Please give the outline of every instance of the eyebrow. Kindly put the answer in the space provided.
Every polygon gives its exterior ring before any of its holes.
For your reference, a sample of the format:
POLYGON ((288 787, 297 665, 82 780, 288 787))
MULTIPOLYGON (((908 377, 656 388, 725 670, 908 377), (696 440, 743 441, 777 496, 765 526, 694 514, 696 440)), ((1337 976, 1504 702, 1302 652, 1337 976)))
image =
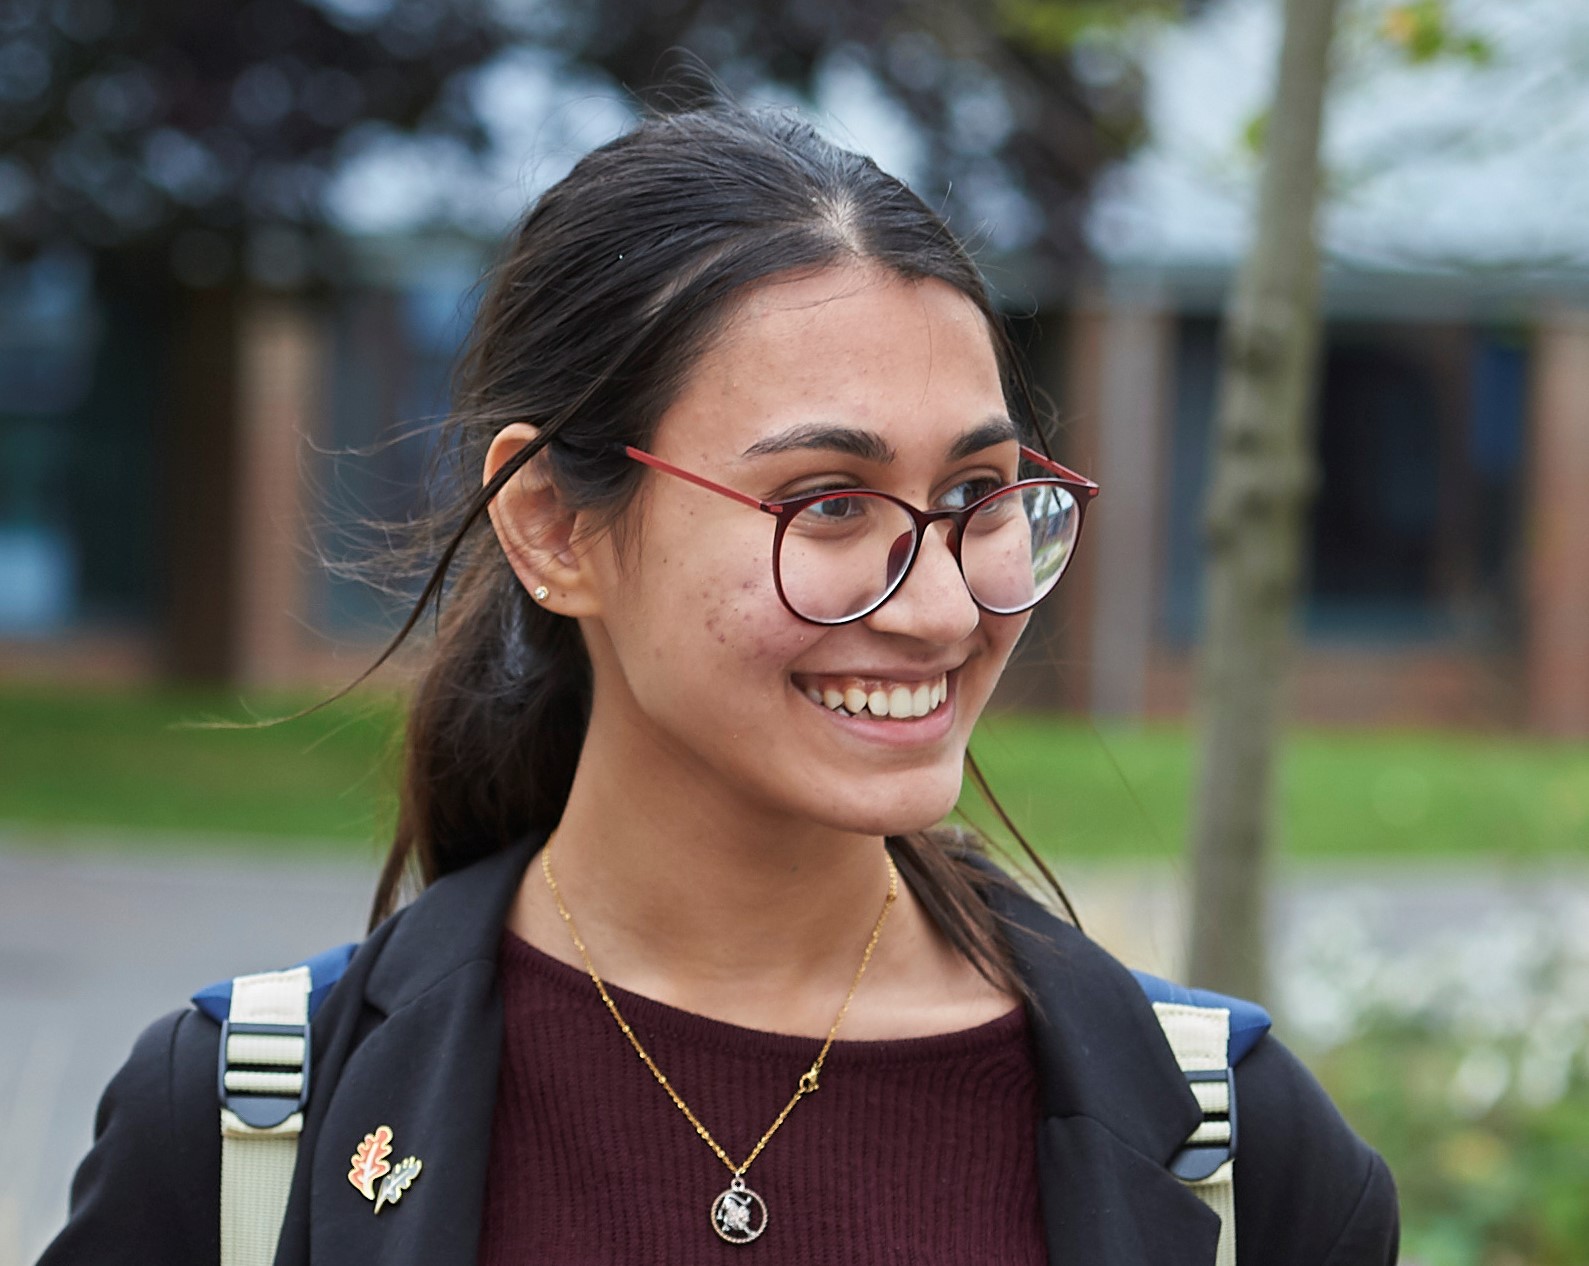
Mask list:
POLYGON ((949 460, 958 460, 999 444, 1015 441, 1018 437, 1015 426, 1008 417, 991 417, 978 426, 960 436, 950 448, 949 460))
MULTIPOLYGON (((875 432, 859 428, 830 424, 808 424, 791 428, 760 440, 744 450, 744 456, 751 457, 805 450, 823 450, 837 452, 876 464, 889 464, 895 460, 896 451, 875 432)), ((949 460, 956 460, 1018 438, 1014 424, 1006 417, 993 417, 958 437, 949 449, 949 460)))
POLYGON ((808 424, 794 427, 758 441, 744 451, 744 456, 750 457, 813 449, 833 451, 874 463, 887 464, 895 459, 895 451, 876 432, 832 424, 808 424))

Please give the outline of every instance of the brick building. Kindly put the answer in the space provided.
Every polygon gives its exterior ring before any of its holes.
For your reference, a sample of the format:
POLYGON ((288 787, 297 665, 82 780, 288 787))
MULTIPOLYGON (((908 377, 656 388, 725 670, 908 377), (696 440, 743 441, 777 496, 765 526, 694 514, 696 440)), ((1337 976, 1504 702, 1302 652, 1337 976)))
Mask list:
MULTIPOLYGON (((1406 147, 1388 172, 1335 199, 1326 215, 1326 347, 1316 404, 1319 482, 1296 667, 1296 715, 1316 721, 1519 729, 1547 735, 1589 735, 1589 275, 1589 165, 1571 148, 1589 129, 1589 101, 1558 100, 1555 114, 1582 112, 1584 127, 1495 133, 1506 121, 1486 104, 1518 65, 1544 83, 1558 42, 1549 27, 1518 21, 1499 34, 1495 63, 1420 77, 1404 66, 1356 77, 1332 116, 1331 170, 1353 172, 1392 143, 1391 123, 1484 140, 1480 148, 1406 147)), ((194 344, 187 430, 169 427, 149 370, 158 342, 173 336, 134 304, 104 305, 81 264, 47 257, 0 280, 0 672, 87 678, 221 677, 248 683, 345 680, 365 664, 394 608, 332 572, 364 518, 408 515, 427 453, 426 435, 380 447, 394 429, 438 414, 480 246, 388 241, 359 285, 311 302, 263 292, 230 307, 225 329, 198 332, 230 341, 229 372, 206 378, 204 346, 194 344), (205 393, 226 393, 228 426, 203 426, 205 393)), ((1274 5, 1224 0, 1167 32, 1146 58, 1151 143, 1105 187, 1095 215, 1098 273, 1081 291, 1047 289, 1016 261, 1001 266, 1041 379, 1060 409, 1060 455, 1104 485, 1077 568, 1039 622, 1005 688, 1004 703, 1129 717, 1179 714, 1189 695, 1202 561, 1200 520, 1216 376, 1218 314, 1243 245, 1252 165, 1239 143, 1264 96, 1274 5)))

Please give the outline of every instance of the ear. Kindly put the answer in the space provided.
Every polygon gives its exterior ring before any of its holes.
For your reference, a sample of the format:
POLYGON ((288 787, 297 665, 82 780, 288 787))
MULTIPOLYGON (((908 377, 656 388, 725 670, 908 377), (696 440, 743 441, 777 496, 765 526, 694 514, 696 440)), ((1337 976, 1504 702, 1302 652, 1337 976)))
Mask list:
MULTIPOLYGON (((581 516, 565 505, 549 472, 545 452, 538 453, 516 471, 490 502, 488 511, 493 528, 519 581, 531 595, 541 586, 549 592, 539 604, 559 614, 574 617, 598 614, 599 607, 589 547, 592 541, 580 539, 581 516)), ((504 465, 539 434, 536 427, 526 423, 511 423, 495 436, 486 455, 482 484, 490 484, 504 465)))

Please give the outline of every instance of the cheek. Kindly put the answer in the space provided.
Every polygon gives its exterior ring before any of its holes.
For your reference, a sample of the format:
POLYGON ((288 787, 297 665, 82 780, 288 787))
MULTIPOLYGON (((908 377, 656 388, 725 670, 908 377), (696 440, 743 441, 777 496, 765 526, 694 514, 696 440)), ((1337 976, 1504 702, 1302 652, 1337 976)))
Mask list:
POLYGON ((761 527, 758 516, 750 515, 750 522, 716 521, 693 540, 689 560, 689 576, 681 590, 691 595, 691 611, 681 612, 678 630, 699 629, 701 639, 689 639, 702 647, 707 657, 721 664, 734 661, 761 662, 786 653, 790 616, 777 597, 770 566, 770 543, 763 532, 749 530, 761 527))
POLYGON ((709 579, 699 587, 697 618, 713 659, 741 662, 748 666, 781 663, 798 652, 809 639, 806 627, 789 613, 778 597, 770 576, 754 575, 731 575, 725 567, 717 572, 718 580, 709 579))
POLYGON ((720 521, 710 527, 651 540, 654 548, 637 561, 637 574, 645 576, 644 628, 655 663, 668 665, 681 685, 687 680, 695 690, 735 681, 739 699, 747 688, 754 690, 758 674, 764 688, 782 690, 783 669, 810 639, 810 628, 789 613, 778 597, 771 573, 768 542, 763 534, 725 531, 720 521))
POLYGON ((1027 612, 1013 616, 985 616, 990 626, 988 636, 1000 674, 1031 620, 1031 613, 1027 612))
POLYGON ((975 686, 966 683, 974 693, 968 695, 967 702, 974 704, 973 719, 990 697, 1030 619, 1030 612, 1012 616, 983 615, 981 630, 986 653, 976 662, 981 666, 975 676, 975 686))

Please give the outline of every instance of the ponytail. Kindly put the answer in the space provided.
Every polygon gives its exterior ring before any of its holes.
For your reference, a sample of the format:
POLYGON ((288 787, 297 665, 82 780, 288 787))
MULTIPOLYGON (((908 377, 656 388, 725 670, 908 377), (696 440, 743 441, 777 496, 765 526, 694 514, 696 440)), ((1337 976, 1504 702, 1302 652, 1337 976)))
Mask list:
POLYGON ((549 613, 530 599, 499 550, 483 548, 457 585, 457 597, 440 621, 429 667, 411 701, 407 722, 402 786, 393 843, 378 882, 371 913, 371 926, 396 910, 410 887, 422 887, 505 847, 532 830, 551 830, 566 804, 589 719, 590 666, 576 622, 549 613))

